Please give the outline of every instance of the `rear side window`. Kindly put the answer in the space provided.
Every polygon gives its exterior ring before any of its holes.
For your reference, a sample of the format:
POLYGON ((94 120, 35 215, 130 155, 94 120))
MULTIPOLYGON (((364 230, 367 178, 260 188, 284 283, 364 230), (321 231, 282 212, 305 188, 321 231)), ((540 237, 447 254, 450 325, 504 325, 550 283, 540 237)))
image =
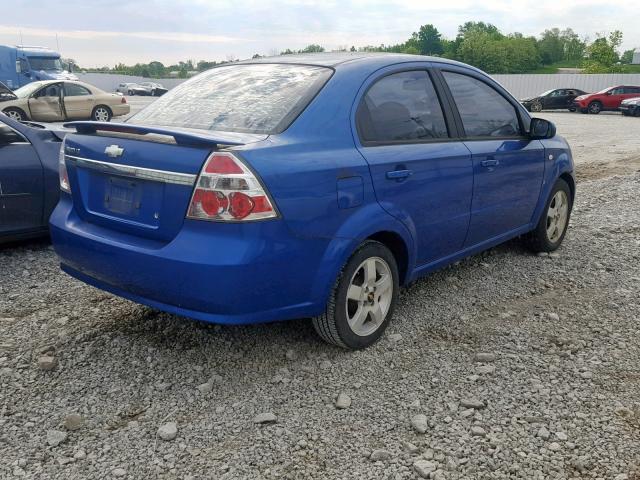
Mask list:
POLYGON ((324 85, 333 72, 327 67, 284 64, 247 64, 218 67, 199 75, 174 88, 131 118, 130 123, 249 133, 278 133, 286 129, 324 85))
POLYGON ((521 130, 517 112, 514 106, 498 92, 482 81, 467 75, 444 71, 443 75, 449 87, 462 120, 466 136, 471 137, 517 137, 521 135, 521 130))
POLYGON ((357 121, 360 138, 363 143, 370 142, 408 142, 449 137, 442 109, 431 80, 426 71, 415 70, 398 73, 386 76, 376 82, 368 91, 363 98, 357 112, 357 121))
POLYGON ((87 89, 79 85, 75 84, 65 83, 64 86, 64 92, 66 97, 77 96, 84 96, 91 95, 91 92, 87 89))
POLYGON ((640 94, 640 87, 625 87, 625 93, 628 94, 640 94))

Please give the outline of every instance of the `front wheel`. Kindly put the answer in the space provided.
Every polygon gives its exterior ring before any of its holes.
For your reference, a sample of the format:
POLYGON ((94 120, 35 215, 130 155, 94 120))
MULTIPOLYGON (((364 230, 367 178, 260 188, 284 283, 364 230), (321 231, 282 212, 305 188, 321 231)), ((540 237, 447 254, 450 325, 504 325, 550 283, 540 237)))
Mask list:
POLYGON ((533 112, 537 113, 542 111, 543 109, 543 105, 539 102, 534 102, 531 106, 531 112, 533 112))
POLYGON ((360 349, 370 346, 380 338, 392 317, 399 290, 399 275, 396 261, 392 253, 381 243, 374 241, 365 241, 355 252, 341 271, 330 295, 325 311, 312 320, 315 329, 322 339, 329 343, 348 349, 360 349))
POLYGON ((595 101, 591 103, 590 103, 588 107, 588 112, 591 114, 599 114, 602 110, 602 105, 599 101, 595 101))
POLYGON ((11 107, 4 110, 3 109, 3 113, 12 119, 19 122, 27 120, 27 118, 24 112, 20 109, 11 107))
POLYGON ((530 249, 536 252, 550 252, 556 250, 562 242, 565 236, 569 222, 572 206, 571 192, 568 183, 562 179, 558 179, 552 189, 541 217, 535 229, 525 236, 525 240, 530 249))

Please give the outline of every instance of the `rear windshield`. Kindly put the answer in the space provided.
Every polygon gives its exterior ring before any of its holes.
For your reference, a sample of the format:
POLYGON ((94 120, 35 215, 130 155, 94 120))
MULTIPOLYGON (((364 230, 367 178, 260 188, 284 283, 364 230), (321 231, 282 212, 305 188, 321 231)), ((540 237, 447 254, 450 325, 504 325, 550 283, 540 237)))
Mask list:
POLYGON ((162 126, 169 126, 209 130, 269 134, 282 132, 307 105, 331 76, 332 70, 325 67, 282 64, 247 64, 218 67, 197 76, 176 87, 129 119, 128 123, 162 126))

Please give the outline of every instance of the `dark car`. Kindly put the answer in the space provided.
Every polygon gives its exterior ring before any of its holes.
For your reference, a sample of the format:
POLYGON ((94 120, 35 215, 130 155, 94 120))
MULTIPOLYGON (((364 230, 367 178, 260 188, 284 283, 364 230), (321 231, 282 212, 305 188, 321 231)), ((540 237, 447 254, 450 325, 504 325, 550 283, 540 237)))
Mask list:
POLYGON ((521 102, 529 112, 539 112, 543 110, 554 109, 568 109, 574 112, 576 108, 573 104, 574 99, 579 96, 587 94, 584 91, 573 88, 561 88, 547 91, 537 96, 522 99, 521 102))
POLYGON ((52 240, 65 272, 96 287, 155 308, 209 322, 239 324, 312 317, 315 328, 324 340, 346 348, 362 348, 378 340, 392 317, 400 286, 467 256, 522 235, 534 251, 552 251, 560 247, 566 231, 575 193, 571 149, 548 120, 531 118, 522 105, 490 77, 473 67, 440 58, 410 55, 358 53, 293 55, 219 66, 182 83, 123 123, 77 122, 68 125, 77 131, 65 137, 60 159, 61 198, 49 221, 52 240))
POLYGON ((59 198, 58 158, 61 142, 65 132, 61 130, 55 130, 36 124, 26 124, 15 121, 0 112, 0 242, 46 234, 48 229, 47 225, 49 217, 59 198))
POLYGON ((166 88, 162 85, 158 83, 152 82, 144 82, 139 85, 141 85, 146 88, 149 89, 151 97, 152 96, 161 96, 168 92, 168 89, 166 88))
POLYGON ((640 96, 636 98, 630 98, 622 101, 620 105, 619 109, 624 116, 631 116, 640 117, 640 96))
POLYGON ((583 95, 578 97, 574 100, 574 106, 582 112, 580 113, 598 114, 602 111, 618 111, 622 101, 640 96, 640 86, 616 86, 610 87, 596 93, 583 95))

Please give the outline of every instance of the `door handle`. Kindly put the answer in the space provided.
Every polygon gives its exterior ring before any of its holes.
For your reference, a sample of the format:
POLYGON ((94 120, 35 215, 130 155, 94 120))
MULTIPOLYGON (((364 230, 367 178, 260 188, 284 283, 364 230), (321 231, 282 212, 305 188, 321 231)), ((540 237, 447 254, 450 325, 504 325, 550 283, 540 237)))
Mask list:
POLYGON ((489 157, 485 160, 481 161, 481 166, 486 167, 494 167, 498 165, 499 165, 499 161, 496 159, 489 157))
POLYGON ((405 179, 412 175, 413 171, 412 170, 404 169, 405 170, 400 170, 388 171, 386 174, 386 178, 401 181, 399 180, 405 179))

